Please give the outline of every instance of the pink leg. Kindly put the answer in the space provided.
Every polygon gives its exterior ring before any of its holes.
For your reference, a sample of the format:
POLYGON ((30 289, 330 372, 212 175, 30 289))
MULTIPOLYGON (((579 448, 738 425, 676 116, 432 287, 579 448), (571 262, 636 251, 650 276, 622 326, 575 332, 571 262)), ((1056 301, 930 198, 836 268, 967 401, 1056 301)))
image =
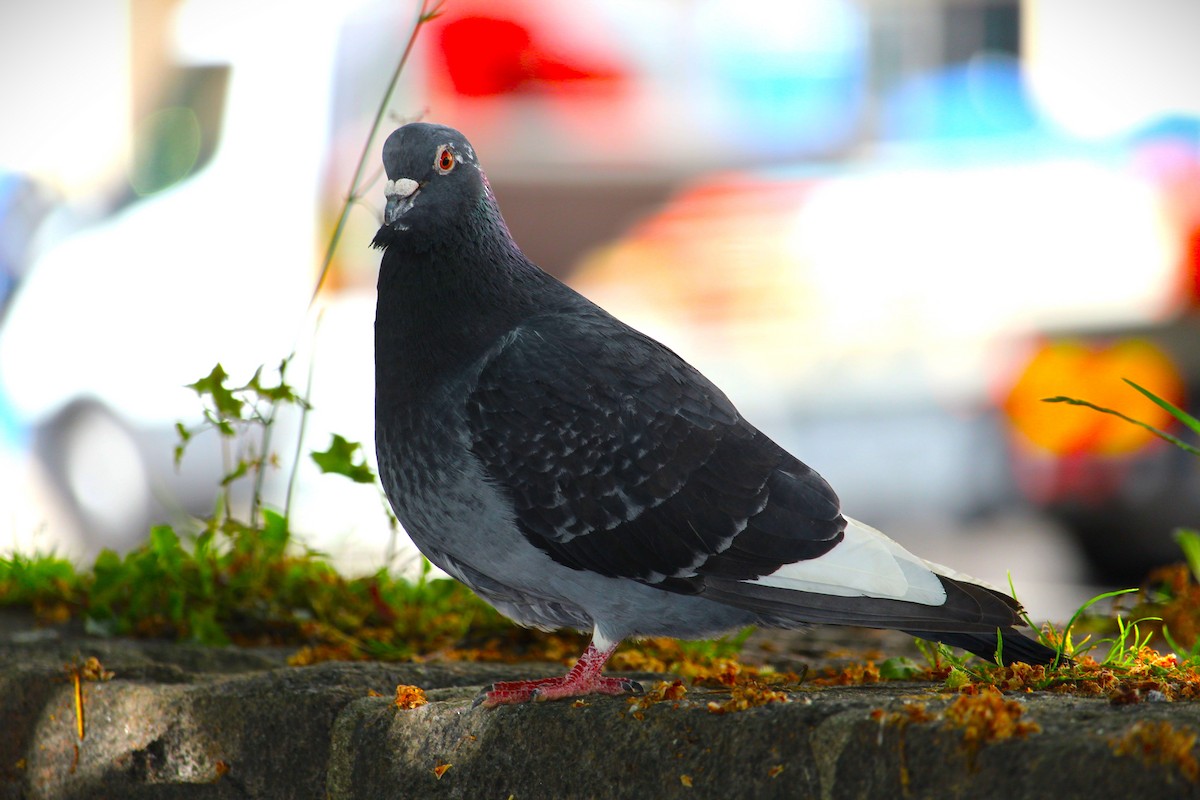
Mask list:
POLYGON ((640 684, 628 678, 615 678, 602 676, 601 670, 616 648, 616 642, 603 651, 592 642, 566 676, 531 680, 497 682, 475 702, 489 708, 504 704, 517 704, 532 701, 552 700, 592 694, 622 695, 626 693, 641 694, 643 690, 640 684))

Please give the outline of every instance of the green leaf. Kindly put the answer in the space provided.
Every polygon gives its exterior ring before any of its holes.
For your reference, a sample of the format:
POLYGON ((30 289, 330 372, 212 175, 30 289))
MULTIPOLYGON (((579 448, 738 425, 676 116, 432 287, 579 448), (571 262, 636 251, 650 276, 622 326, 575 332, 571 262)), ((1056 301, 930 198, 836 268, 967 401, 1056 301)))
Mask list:
POLYGON ((175 423, 175 429, 179 438, 179 442, 174 448, 174 464, 177 469, 180 465, 185 449, 193 434, 180 420, 175 423))
POLYGON ((158 557, 177 557, 180 551, 179 542, 179 537, 169 525, 159 525, 153 527, 150 532, 150 548, 158 557))
POLYGON ((885 660, 879 666, 880 676, 886 680, 908 680, 923 672, 922 668, 910 659, 903 657, 893 657, 885 660))
POLYGON ((442 10, 445 0, 440 0, 428 11, 423 10, 423 11, 418 20, 418 26, 431 21, 439 17, 444 13, 442 10))
POLYGON ((947 689, 954 690, 961 688, 971 682, 971 674, 966 670, 958 666, 954 666, 948 674, 944 684, 947 689))
POLYGON ((195 391, 202 398, 206 396, 210 398, 220 417, 228 419, 241 419, 244 406, 244 402, 236 397, 231 389, 225 386, 225 382, 229 377, 219 362, 207 376, 187 386, 195 391))
POLYGON ((326 451, 313 451, 310 456, 323 473, 344 475, 357 483, 373 483, 375 479, 374 473, 366 463, 360 443, 349 441, 338 434, 333 434, 331 444, 326 451))
POLYGON ((281 361, 278 367, 279 381, 276 386, 264 386, 261 377, 262 367, 259 368, 245 388, 252 391, 260 398, 276 403, 284 402, 289 403, 296 403, 301 402, 293 387, 285 381, 286 369, 290 360, 290 357, 281 361))
POLYGON ((278 557, 283 554, 290 539, 290 533, 287 519, 282 515, 270 509, 263 509, 264 525, 259 534, 262 546, 270 557, 278 557))

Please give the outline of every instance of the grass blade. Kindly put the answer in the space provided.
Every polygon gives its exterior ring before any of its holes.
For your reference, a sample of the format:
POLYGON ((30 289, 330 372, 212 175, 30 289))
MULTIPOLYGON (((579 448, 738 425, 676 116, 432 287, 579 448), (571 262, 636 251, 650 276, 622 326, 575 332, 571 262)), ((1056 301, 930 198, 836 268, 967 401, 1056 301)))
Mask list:
MULTIPOLYGON (((1160 438, 1195 456, 1200 457, 1200 449, 1158 428, 1130 417, 1118 411, 1097 405, 1088 401, 1062 396, 1043 398, 1043 402, 1054 403, 1062 403, 1085 407, 1106 414, 1118 417, 1132 424, 1142 427, 1160 438)), ((1181 410, 1179 413, 1184 414, 1181 410)))
POLYGON ((1200 421, 1191 415, 1164 399, 1158 396, 1129 379, 1122 379, 1129 385, 1165 410, 1198 435, 1200 435, 1200 421))
POLYGON ((1182 552, 1195 580, 1200 583, 1200 531, 1184 528, 1174 529, 1173 535, 1182 552))
POLYGON ((1070 647, 1070 636, 1072 629, 1078 620, 1090 607, 1103 600, 1139 591, 1137 588, 1129 588, 1102 593, 1092 598, 1079 607, 1074 613, 1063 630, 1058 644, 1055 648, 1056 654, 1051 668, 1056 670, 1064 657, 1073 658, 1077 653, 1066 653, 1067 648, 1070 647))

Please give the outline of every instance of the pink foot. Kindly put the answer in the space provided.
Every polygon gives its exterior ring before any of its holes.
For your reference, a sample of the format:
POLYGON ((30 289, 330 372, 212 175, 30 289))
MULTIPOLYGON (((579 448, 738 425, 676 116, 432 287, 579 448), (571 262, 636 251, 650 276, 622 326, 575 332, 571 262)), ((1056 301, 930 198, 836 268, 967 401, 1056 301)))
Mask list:
POLYGON ((620 695, 625 693, 640 694, 644 691, 640 684, 628 678, 603 677, 601 670, 616 647, 616 643, 604 651, 597 648, 594 643, 589 643, 588 647, 566 676, 529 680, 498 682, 476 700, 474 704, 492 708, 498 705, 553 700, 592 694, 620 695))

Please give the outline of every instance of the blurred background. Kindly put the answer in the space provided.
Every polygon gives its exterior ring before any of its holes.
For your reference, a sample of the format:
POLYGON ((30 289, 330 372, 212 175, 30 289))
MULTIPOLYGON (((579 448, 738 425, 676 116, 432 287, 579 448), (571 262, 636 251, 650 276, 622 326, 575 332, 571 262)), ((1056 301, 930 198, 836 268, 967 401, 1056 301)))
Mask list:
MULTIPOLYGON (((1179 559, 1170 530, 1200 523, 1200 461, 1115 418, 1039 399, 1069 394, 1171 430, 1170 416, 1121 382, 1125 377, 1196 413, 1200 373, 1200 5, 1179 0, 476 0, 451 0, 421 34, 382 132, 418 117, 459 127, 475 144, 516 240, 537 263, 683 355, 727 390, 746 416, 832 481, 850 514, 877 525, 921 555, 1002 585, 1010 575, 1036 618, 1064 617, 1100 586, 1134 584, 1155 564, 1179 559)), ((353 211, 324 290, 310 308, 318 268, 379 103, 414 22, 415 3, 375 0, 298 6, 278 0, 47 0, 0 10, 0 552, 52 548, 81 559, 138 545, 152 523, 211 512, 223 466, 217 440, 201 436, 174 467, 175 422, 198 423, 198 398, 185 387, 221 362, 238 383, 296 350, 288 380, 313 387, 304 449, 325 447, 334 431, 372 447, 374 286, 379 255, 368 248, 383 202, 377 183, 353 211)), ((296 530, 351 571, 378 568, 390 535, 376 490, 322 476, 302 457, 292 516, 296 530)), ((299 424, 284 417, 274 439, 283 465, 266 483, 267 503, 281 506, 299 424)), ((370 146, 374 178, 382 136, 370 146)))

